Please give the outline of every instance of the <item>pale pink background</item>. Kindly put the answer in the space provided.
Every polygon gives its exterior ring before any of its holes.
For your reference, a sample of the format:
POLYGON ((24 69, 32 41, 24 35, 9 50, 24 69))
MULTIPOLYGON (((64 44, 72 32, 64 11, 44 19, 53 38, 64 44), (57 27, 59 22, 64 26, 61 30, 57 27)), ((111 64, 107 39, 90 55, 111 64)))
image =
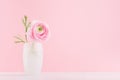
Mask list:
POLYGON ((23 34, 24 27, 23 26, 21 20, 23 16, 24 15, 28 15, 30 20, 38 19, 46 22, 50 25, 51 33, 51 37, 48 42, 44 43, 43 42, 44 50, 44 58, 43 71, 46 72, 54 72, 61 71, 59 72, 66 71, 64 72, 95 71, 120 71, 120 0, 0 0, 0 37, 1 35, 0 42, 0 71, 3 72, 10 71, 14 72, 23 71, 22 56, 22 48, 23 44, 17 44, 19 45, 14 44, 14 40, 16 40, 12 37, 18 34, 23 34))

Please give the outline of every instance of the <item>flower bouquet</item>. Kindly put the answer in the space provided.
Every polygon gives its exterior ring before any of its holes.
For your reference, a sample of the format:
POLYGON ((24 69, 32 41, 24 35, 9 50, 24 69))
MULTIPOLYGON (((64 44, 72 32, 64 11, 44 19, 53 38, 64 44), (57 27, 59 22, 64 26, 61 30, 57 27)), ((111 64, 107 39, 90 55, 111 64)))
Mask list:
POLYGON ((23 20, 22 21, 24 25, 25 29, 25 33, 24 38, 23 40, 20 36, 15 36, 16 39, 18 39, 14 42, 17 43, 24 43, 23 50, 23 63, 25 72, 31 74, 39 74, 41 72, 43 60, 43 48, 41 42, 47 40, 49 36, 49 26, 45 23, 41 21, 35 20, 31 22, 29 22, 27 16, 24 16, 23 20))

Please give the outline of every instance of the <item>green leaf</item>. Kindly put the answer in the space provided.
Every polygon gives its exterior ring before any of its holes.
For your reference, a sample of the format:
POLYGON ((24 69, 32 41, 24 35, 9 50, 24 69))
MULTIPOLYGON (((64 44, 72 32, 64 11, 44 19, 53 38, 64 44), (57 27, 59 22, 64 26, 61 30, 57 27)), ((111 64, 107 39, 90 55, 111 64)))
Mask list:
POLYGON ((24 40, 17 36, 13 36, 21 42, 26 42, 24 40))
POLYGON ((27 25, 27 18, 28 20, 27 16, 24 16, 25 25, 26 23, 27 25))
POLYGON ((25 27, 27 27, 27 20, 28 20, 27 16, 24 16, 24 19, 23 17, 22 21, 25 27))
POLYGON ((22 43, 20 42, 25 43, 24 41, 23 41, 15 41, 15 43, 22 43))
POLYGON ((26 25, 24 19, 22 19, 23 24, 26 28, 26 25))

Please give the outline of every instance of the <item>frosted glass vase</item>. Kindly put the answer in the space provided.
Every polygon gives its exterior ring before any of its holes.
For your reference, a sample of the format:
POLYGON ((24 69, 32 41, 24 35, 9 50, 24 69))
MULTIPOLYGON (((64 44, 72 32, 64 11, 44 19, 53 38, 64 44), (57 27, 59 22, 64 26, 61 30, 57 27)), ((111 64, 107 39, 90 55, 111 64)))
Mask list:
POLYGON ((23 49, 23 61, 24 69, 25 73, 34 75, 42 73, 41 72, 43 61, 43 51, 42 44, 38 42, 28 42, 30 43, 25 43, 23 49))

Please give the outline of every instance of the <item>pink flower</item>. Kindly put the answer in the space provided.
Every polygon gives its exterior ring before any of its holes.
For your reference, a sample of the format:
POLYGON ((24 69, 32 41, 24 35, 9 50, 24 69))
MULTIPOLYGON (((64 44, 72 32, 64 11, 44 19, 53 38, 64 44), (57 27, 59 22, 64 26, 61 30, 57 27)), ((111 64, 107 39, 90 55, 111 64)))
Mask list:
POLYGON ((27 37, 33 40, 38 41, 43 41, 47 39, 48 39, 49 35, 49 32, 48 25, 42 22, 38 21, 34 21, 31 23, 31 27, 28 29, 27 33, 27 37))

